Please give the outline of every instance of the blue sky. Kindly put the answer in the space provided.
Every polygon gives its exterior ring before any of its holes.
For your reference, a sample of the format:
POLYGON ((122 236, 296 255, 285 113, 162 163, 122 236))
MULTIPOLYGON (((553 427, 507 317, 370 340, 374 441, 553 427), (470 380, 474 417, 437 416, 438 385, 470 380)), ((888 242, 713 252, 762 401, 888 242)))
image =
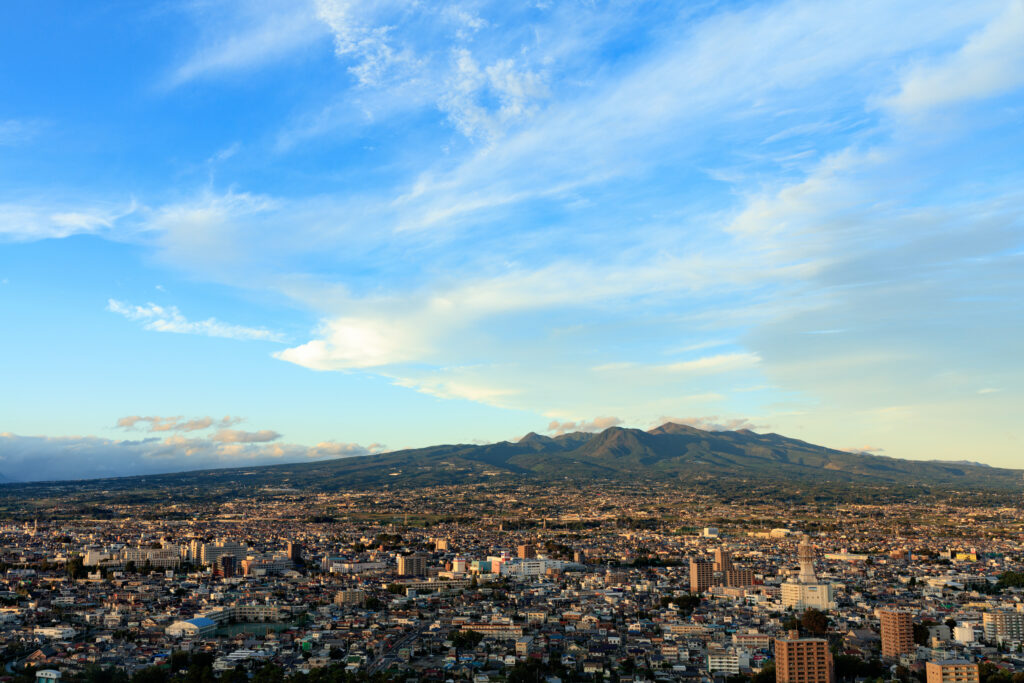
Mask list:
POLYGON ((333 457, 447 442, 491 441, 617 424, 647 428, 672 419, 710 428, 754 427, 826 445, 899 457, 957 459, 1020 467, 1024 315, 1024 0, 968 2, 560 3, 279 2, 198 0, 191 2, 22 3, 0 9, 0 466, 9 479, 62 478, 333 457))

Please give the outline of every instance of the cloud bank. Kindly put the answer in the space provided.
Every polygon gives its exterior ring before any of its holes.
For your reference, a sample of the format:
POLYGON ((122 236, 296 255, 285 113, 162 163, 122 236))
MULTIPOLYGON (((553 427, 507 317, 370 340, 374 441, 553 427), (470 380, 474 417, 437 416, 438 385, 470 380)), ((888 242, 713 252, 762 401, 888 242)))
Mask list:
POLYGON ((228 434, 219 431, 213 438, 188 438, 180 435, 136 440, 114 440, 91 436, 52 437, 19 435, 0 432, 0 475, 10 481, 33 481, 66 480, 166 473, 216 468, 244 467, 366 455, 386 450, 379 443, 366 447, 353 443, 323 442, 312 447, 283 443, 269 443, 280 439, 280 434, 267 430, 251 433, 228 430, 228 434))

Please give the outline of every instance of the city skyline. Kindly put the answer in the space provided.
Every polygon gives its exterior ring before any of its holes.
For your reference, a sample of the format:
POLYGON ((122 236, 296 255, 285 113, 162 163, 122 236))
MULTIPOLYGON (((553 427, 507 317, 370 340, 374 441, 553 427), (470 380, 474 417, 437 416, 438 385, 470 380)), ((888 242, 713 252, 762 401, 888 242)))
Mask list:
POLYGON ((136 473, 305 461, 448 443, 477 443, 625 426, 649 429, 670 420, 708 429, 770 431, 829 447, 918 460, 970 460, 1003 467, 1019 467, 1024 233, 1024 3, 764 2, 675 7, 656 3, 541 3, 520 7, 482 2, 406 6, 326 0, 286 4, 226 0, 145 7, 109 2, 53 9, 38 4, 0 9, 3 100, 0 104, 0 374, 0 474, 25 481, 37 456, 68 463, 68 472, 136 473))

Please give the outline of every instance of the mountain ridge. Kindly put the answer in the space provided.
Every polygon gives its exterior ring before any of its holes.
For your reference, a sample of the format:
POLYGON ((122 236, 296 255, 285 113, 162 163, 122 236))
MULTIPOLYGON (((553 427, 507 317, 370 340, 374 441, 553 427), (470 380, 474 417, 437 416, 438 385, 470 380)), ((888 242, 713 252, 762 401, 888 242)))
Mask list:
MULTIPOLYGON (((127 487, 132 481, 159 486, 201 486, 223 484, 251 487, 288 485, 314 490, 452 484, 510 478, 538 482, 604 480, 694 482, 728 478, 770 482, 961 486, 1010 490, 1021 481, 1021 471, 969 464, 965 461, 908 460, 833 449, 772 433, 759 434, 747 429, 735 431, 706 431, 692 426, 669 422, 649 430, 615 426, 596 433, 575 432, 552 437, 531 432, 518 440, 487 444, 446 444, 386 453, 311 462, 171 473, 111 479, 79 480, 79 485, 127 487)), ((70 482, 56 482, 52 485, 74 485, 70 482)), ((1 483, 5 489, 14 483, 1 483)))

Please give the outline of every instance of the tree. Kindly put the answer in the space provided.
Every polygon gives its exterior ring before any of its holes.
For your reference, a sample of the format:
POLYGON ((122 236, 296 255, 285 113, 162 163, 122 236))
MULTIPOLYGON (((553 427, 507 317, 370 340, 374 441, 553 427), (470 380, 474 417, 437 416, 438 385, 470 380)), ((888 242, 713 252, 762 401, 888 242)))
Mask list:
POLYGON ((775 665, 772 663, 764 666, 752 679, 751 683, 775 683, 776 677, 776 672, 775 665))
POLYGON ((283 669, 279 666, 272 664, 267 664, 257 671, 252 680, 252 683, 283 683, 285 679, 283 669))
POLYGON ((84 566, 84 562, 82 556, 76 555, 68 559, 66 566, 66 571, 68 575, 73 581, 87 576, 88 572, 84 566))
POLYGON ((829 627, 829 618, 822 612, 813 608, 806 609, 800 619, 801 626, 810 633, 817 634, 823 634, 827 632, 829 627))
POLYGON ((927 645, 929 636, 929 626, 936 626, 935 622, 927 620, 919 624, 917 623, 913 624, 913 639, 916 644, 921 645, 927 645))
POLYGON ((457 631, 449 633, 449 638, 452 642, 454 647, 461 650, 466 649, 473 649, 483 640, 484 636, 478 632, 470 630, 457 631))

